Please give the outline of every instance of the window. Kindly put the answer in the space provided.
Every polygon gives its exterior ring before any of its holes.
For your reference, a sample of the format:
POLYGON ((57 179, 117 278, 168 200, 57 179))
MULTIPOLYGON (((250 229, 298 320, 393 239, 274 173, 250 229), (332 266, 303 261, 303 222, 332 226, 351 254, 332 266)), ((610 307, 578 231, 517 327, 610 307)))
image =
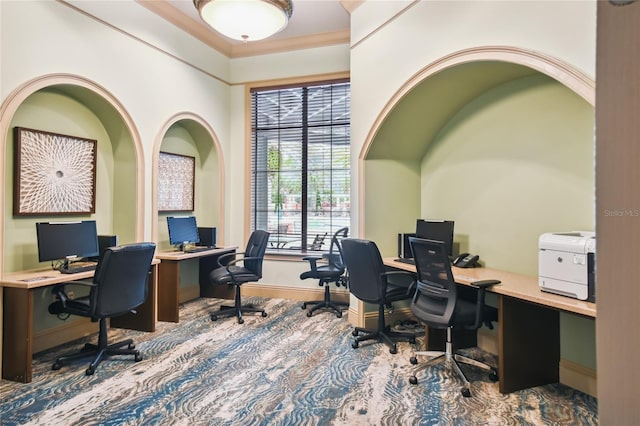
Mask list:
POLYGON ((302 86, 261 89, 252 89, 251 94, 251 230, 261 229, 271 232, 268 250, 291 251, 328 250, 332 234, 339 229, 350 224, 350 84, 347 80, 321 83, 313 83, 302 86))

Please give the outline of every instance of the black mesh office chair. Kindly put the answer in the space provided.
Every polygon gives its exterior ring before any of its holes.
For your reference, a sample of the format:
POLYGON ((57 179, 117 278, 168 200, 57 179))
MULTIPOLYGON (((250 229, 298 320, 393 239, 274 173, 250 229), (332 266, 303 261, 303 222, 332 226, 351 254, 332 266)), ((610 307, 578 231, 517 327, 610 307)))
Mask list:
MULTIPOLYGON (((453 352, 452 333, 453 328, 463 328, 469 330, 477 330, 483 323, 485 289, 500 282, 496 280, 487 280, 475 282, 470 284, 477 289, 477 299, 475 303, 459 298, 445 246, 443 242, 410 237, 409 240, 414 257, 418 276, 415 293, 411 305, 411 310, 417 318, 431 328, 446 329, 446 343, 444 352, 434 351, 424 351, 416 352, 410 360, 411 364, 417 364, 417 356, 434 356, 424 366, 428 366, 443 361, 461 378, 464 384, 462 394, 466 397, 471 396, 469 381, 460 367, 459 362, 475 366, 485 370, 489 372, 489 378, 494 381, 498 381, 498 375, 494 368, 486 364, 453 352)), ((417 376, 410 376, 410 384, 418 384, 417 376)))
POLYGON ((107 332, 107 319, 129 313, 135 313, 135 308, 143 304, 147 296, 147 281, 156 246, 152 243, 136 243, 107 248, 98 261, 93 281, 74 281, 55 286, 53 291, 59 299, 49 306, 49 312, 60 317, 67 314, 89 317, 93 321, 99 321, 99 333, 97 345, 87 343, 80 352, 56 358, 52 368, 57 370, 68 361, 96 354, 86 371, 86 375, 92 375, 102 360, 111 355, 133 355, 136 362, 142 360, 142 356, 131 339, 108 345, 107 332), (69 299, 65 290, 66 285, 82 285, 91 287, 89 296, 73 299, 69 299))
POLYGON ((263 318, 268 314, 262 309, 257 308, 251 305, 242 305, 241 296, 241 285, 248 282, 255 282, 261 279, 262 275, 262 266, 268 240, 270 235, 267 231, 257 230, 251 234, 244 252, 236 253, 230 253, 220 256, 218 261, 221 266, 215 269, 210 273, 209 277, 211 285, 230 285, 235 287, 235 299, 234 306, 228 306, 224 305, 216 312, 210 315, 211 321, 216 321, 219 316, 236 316, 239 324, 245 323, 242 314, 246 312, 260 312, 263 318), (235 257, 233 260, 227 261, 230 257, 235 257), (242 262, 242 266, 238 265, 239 262, 242 262))
POLYGON ((308 310, 307 315, 310 318, 317 309, 328 308, 333 310, 338 318, 342 317, 343 307, 348 307, 349 303, 331 301, 330 294, 330 284, 335 283, 336 287, 346 286, 346 280, 344 276, 345 269, 342 258, 341 240, 347 237, 349 228, 345 227, 335 232, 331 241, 329 252, 321 257, 315 256, 309 256, 302 258, 310 263, 311 270, 305 272, 300 275, 300 279, 306 279, 310 278, 319 280, 319 286, 324 286, 324 300, 320 301, 307 301, 302 304, 302 309, 306 309, 307 305, 316 305, 308 310), (324 259, 328 262, 322 265, 318 265, 318 261, 324 259))
POLYGON ((385 322, 385 306, 392 302, 412 298, 414 284, 408 287, 394 286, 389 284, 388 277, 395 275, 409 276, 413 280, 413 276, 409 272, 393 270, 388 270, 384 265, 377 245, 372 241, 348 238, 342 241, 343 259, 348 272, 350 292, 357 298, 362 301, 378 305, 378 328, 374 330, 356 327, 352 333, 355 338, 352 348, 357 348, 360 342, 373 339, 385 343, 390 347, 389 351, 393 354, 397 353, 396 341, 405 340, 415 344, 415 333, 392 332, 385 322), (366 333, 360 337, 360 333, 366 333))

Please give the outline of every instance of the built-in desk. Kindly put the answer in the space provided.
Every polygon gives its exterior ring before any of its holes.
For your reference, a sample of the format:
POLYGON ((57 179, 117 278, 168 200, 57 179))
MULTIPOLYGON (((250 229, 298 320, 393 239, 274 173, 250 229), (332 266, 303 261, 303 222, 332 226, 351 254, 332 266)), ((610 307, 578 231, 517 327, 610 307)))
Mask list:
MULTIPOLYGON (((180 297, 180 270, 182 262, 192 259, 197 259, 199 262, 199 286, 207 285, 209 273, 218 266, 218 260, 221 255, 237 251, 237 247, 224 247, 190 253, 181 251, 168 251, 156 252, 156 258, 161 260, 159 269, 158 286, 158 321, 179 322, 179 304, 187 300, 180 297)), ((196 294, 194 298, 201 294, 196 294)))
MULTIPOLYGON (((487 290, 498 295, 498 371, 500 379, 499 386, 500 392, 507 393, 531 387, 559 382, 560 345, 559 312, 564 311, 592 318, 596 318, 596 304, 566 297, 543 292, 539 289, 537 278, 489 268, 470 268, 466 269, 451 267, 456 282, 465 285, 475 281, 490 279, 499 279, 502 283, 491 287, 487 290)), ((415 265, 398 262, 391 258, 385 258, 384 263, 388 266, 416 273, 415 265)))
MULTIPOLYGON (((34 294, 36 289, 71 281, 91 279, 96 271, 87 271, 74 274, 63 274, 58 271, 50 269, 35 270, 4 274, 0 283, 4 293, 3 307, 2 378, 25 383, 32 382, 32 360, 34 344, 34 330, 33 326, 34 310, 34 294)), ((148 282, 148 294, 145 303, 136 309, 136 315, 128 314, 110 319, 110 327, 126 328, 150 332, 155 331, 156 306, 157 270, 158 260, 154 259, 150 272, 151 276, 148 282)))

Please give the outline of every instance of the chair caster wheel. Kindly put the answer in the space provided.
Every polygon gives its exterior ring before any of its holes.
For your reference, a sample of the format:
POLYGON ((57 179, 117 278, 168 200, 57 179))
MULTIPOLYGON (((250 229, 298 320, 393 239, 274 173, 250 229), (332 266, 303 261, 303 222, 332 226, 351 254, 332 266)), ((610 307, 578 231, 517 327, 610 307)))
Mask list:
POLYGON ((359 342, 356 340, 355 339, 351 346, 355 349, 359 347, 359 342))
POLYGON ((352 336, 357 337, 359 333, 358 330, 354 330, 352 333, 352 336))
POLYGON ((409 383, 413 385, 417 385, 418 383, 417 377, 415 376, 411 376, 409 379, 409 383))
POLYGON ((467 388, 463 388, 461 392, 464 397, 466 398, 471 397, 471 393, 469 389, 467 388))
POLYGON ((313 313, 309 311, 309 312, 306 313, 307 318, 308 317, 312 317, 313 313))
POLYGON ((416 365, 418 362, 417 357, 413 356, 410 359, 410 363, 414 365, 416 365))
POLYGON ((217 321, 218 317, 217 315, 213 314, 212 313, 210 317, 211 321, 217 321))
POLYGON ((52 366, 52 370, 59 370, 62 366, 62 364, 58 362, 55 362, 52 366))
POLYGON ((131 350, 135 349, 136 345, 134 343, 130 343, 129 345, 128 343, 128 349, 131 350))
POLYGON ((261 315, 263 318, 266 317, 267 317, 267 313, 266 312, 262 312, 261 315))
POLYGON ((244 319, 242 318, 238 318, 237 322, 239 323, 237 324, 242 324, 244 323, 244 319))
POLYGON ((139 362, 143 360, 143 356, 141 355, 139 351, 136 351, 134 359, 135 362, 139 362))
POLYGON ((307 305, 308 304, 304 303, 301 305, 301 309, 306 309, 307 305))
POLYGON ((493 382, 497 382, 499 379, 498 373, 494 371, 491 371, 489 374, 489 379, 493 382))
POLYGON ((394 343, 394 345, 390 347, 389 352, 392 354, 396 354, 397 352, 397 347, 394 343))
POLYGON ((85 371, 85 373, 88 377, 89 376, 93 375, 95 371, 95 367, 91 366, 85 371))
POLYGON ((342 316, 342 312, 337 312, 336 315, 337 318, 341 318, 342 316))

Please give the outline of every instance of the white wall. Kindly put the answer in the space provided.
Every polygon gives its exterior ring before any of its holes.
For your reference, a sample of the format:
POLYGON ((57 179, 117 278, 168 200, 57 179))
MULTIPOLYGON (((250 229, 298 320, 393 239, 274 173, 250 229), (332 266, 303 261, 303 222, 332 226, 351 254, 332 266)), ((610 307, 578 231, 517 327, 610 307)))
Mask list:
MULTIPOLYGON (((150 238, 151 220, 151 167, 153 143, 161 127, 171 117, 182 112, 195 112, 210 124, 220 138, 224 157, 229 149, 229 87, 218 79, 177 59, 174 52, 162 51, 138 40, 125 31, 111 27, 62 3, 51 1, 1 2, 2 14, 2 72, 0 76, 0 87, 3 101, 10 93, 31 79, 55 73, 62 73, 80 76, 96 83, 114 95, 130 114, 143 142, 145 170, 145 237, 150 238)), ((119 6, 140 19, 151 19, 156 16, 138 4, 122 2, 119 6)), ((181 47, 185 55, 199 53, 201 45, 194 42, 181 47)), ((225 58, 217 67, 226 72, 228 63, 225 58)), ((208 58, 216 57, 209 49, 208 58)))
MULTIPOLYGON (((517 1, 422 1, 409 4, 403 1, 403 10, 398 3, 393 7, 373 1, 366 1, 352 13, 351 78, 352 82, 352 145, 354 160, 353 178, 359 175, 357 158, 375 122, 389 101, 411 78, 427 66, 455 52, 481 46, 510 46, 533 51, 556 58, 595 79, 595 45, 596 1, 560 2, 517 1), (380 24, 375 28, 371 22, 380 24)), ((353 199, 358 200, 358 187, 354 185, 353 199)), ((354 201, 352 208, 355 214, 360 207, 354 201)))

